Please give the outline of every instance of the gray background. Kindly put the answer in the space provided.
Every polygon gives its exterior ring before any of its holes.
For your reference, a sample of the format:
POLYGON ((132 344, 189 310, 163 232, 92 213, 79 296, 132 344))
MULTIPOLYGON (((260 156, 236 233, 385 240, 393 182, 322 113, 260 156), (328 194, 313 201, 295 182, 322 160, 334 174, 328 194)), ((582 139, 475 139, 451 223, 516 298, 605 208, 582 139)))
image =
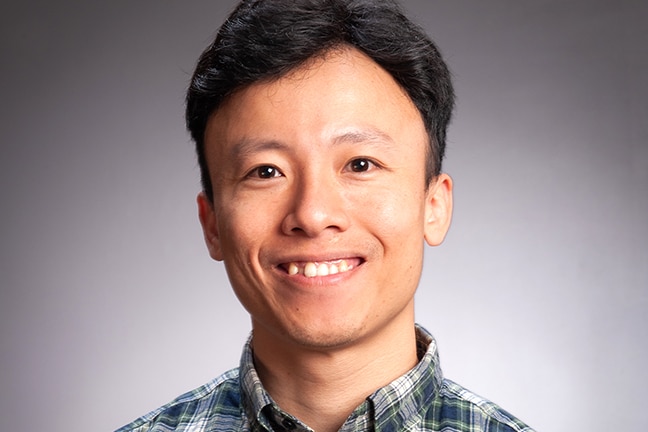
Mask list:
MULTIPOLYGON (((95 2, 45 1, 3 2, 0 11, 1 77, 0 246, 0 431, 109 431, 236 365, 250 322, 229 288, 222 265, 209 260, 202 240, 193 199, 198 190, 198 172, 182 117, 184 92, 193 64, 234 2, 150 0, 95 2)), ((429 251, 417 303, 418 320, 438 337, 445 375, 497 402, 542 431, 643 430, 648 383, 648 126, 647 2, 636 1, 565 0, 409 1, 404 5, 440 45, 454 72, 459 102, 451 132, 446 169, 456 181, 455 220, 445 245, 429 251)))

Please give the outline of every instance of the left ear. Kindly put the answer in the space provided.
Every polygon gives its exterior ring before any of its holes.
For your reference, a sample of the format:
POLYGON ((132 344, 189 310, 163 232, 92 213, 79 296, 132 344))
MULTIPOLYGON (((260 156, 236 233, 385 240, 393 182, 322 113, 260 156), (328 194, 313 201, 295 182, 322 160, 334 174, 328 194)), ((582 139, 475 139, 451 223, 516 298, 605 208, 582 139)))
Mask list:
POLYGON ((206 196, 204 192, 200 192, 197 198, 198 209, 200 222, 202 227, 205 241, 210 255, 214 260, 221 261, 223 260, 220 238, 218 227, 216 214, 213 202, 206 196))
POLYGON ((443 242, 450 225, 452 214, 453 199, 452 196, 453 183, 451 177, 444 173, 442 173, 430 182, 426 195, 424 236, 427 243, 431 246, 438 246, 443 242))

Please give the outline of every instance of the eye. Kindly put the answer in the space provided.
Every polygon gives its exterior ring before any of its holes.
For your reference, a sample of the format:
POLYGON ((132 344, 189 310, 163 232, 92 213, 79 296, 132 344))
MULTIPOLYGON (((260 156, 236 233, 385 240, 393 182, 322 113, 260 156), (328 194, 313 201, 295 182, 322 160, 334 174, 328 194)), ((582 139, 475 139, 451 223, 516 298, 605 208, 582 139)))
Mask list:
POLYGON ((255 168, 248 173, 247 177, 263 179, 268 179, 283 176, 279 169, 271 165, 263 165, 255 168))
POLYGON ((365 172, 369 170, 376 165, 375 163, 370 160, 366 158, 356 158, 351 161, 348 166, 351 171, 356 172, 365 172))

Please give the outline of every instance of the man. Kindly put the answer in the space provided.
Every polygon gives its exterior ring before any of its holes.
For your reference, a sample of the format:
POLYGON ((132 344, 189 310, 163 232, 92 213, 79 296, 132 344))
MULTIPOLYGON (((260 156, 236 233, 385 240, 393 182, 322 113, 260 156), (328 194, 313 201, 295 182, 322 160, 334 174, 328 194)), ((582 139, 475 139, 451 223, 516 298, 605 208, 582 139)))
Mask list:
POLYGON ((532 431, 529 427, 494 405, 442 377, 433 337, 414 323, 414 295, 421 274, 425 241, 434 247, 442 242, 451 221, 452 181, 441 169, 446 130, 455 103, 449 73, 434 44, 388 0, 244 0, 226 21, 213 44, 202 54, 188 90, 186 120, 196 146, 202 174, 203 192, 197 197, 200 219, 210 256, 224 263, 234 291, 251 316, 253 332, 244 349, 239 367, 119 430, 124 431, 273 431, 286 430, 343 431, 404 430, 453 431, 532 431))

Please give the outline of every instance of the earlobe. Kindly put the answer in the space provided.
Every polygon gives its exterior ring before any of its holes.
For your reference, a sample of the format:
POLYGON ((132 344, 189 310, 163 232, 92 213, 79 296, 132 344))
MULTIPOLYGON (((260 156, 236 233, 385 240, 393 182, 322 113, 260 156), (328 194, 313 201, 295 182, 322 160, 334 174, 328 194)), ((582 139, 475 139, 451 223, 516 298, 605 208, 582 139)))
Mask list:
POLYGON ((451 177, 443 172, 431 182, 426 195, 425 218, 424 236, 427 243, 431 246, 437 246, 442 243, 450 226, 452 215, 452 190, 453 186, 451 177))
POLYGON ((223 260, 217 223, 217 219, 213 203, 207 197, 203 191, 197 195, 197 200, 199 216, 200 221, 203 231, 204 238, 210 255, 214 260, 221 261, 223 260))

